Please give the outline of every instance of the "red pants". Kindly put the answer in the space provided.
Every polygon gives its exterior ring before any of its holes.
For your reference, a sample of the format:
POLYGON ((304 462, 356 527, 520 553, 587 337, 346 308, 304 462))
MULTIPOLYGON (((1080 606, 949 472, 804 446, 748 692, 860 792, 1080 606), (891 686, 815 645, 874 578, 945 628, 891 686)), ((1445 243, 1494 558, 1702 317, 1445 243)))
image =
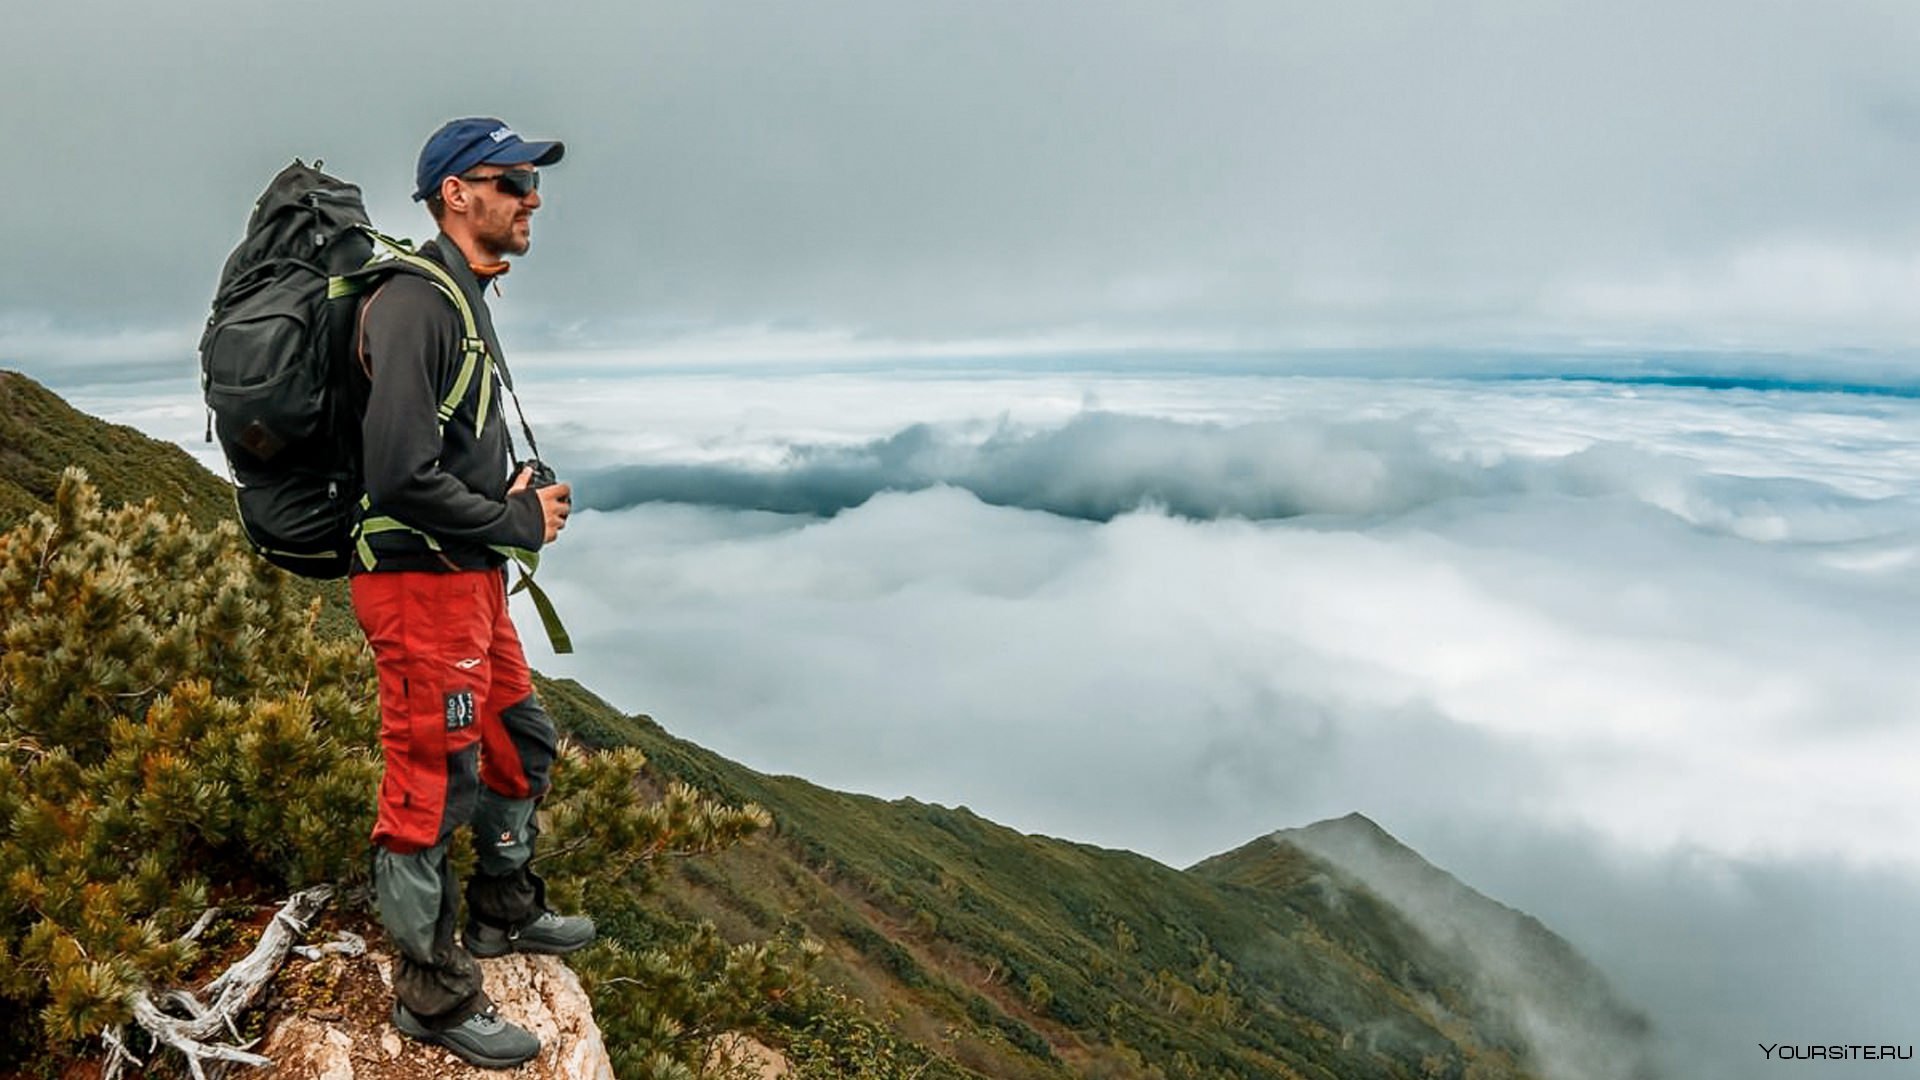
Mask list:
POLYGON ((398 854, 411 854, 435 846, 472 818, 481 784, 505 799, 536 799, 547 791, 556 738, 552 724, 535 698, 520 641, 506 611, 505 576, 499 569, 452 572, 411 571, 360 573, 351 579, 355 613, 373 649, 377 669, 384 768, 373 842, 398 854))

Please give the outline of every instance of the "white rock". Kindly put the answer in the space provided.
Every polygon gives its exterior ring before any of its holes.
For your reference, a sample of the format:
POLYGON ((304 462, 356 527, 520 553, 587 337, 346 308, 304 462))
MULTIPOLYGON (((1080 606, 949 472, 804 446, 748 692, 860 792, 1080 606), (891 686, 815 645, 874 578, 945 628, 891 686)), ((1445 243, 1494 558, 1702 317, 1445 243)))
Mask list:
MULTIPOLYGON (((390 982, 382 980, 390 969, 388 957, 371 954, 358 958, 327 956, 319 964, 344 966, 342 970, 326 973, 366 991, 349 999, 375 1002, 359 1010, 378 1015, 362 1015, 350 1010, 334 1019, 298 1013, 279 1021, 268 1035, 263 1052, 274 1065, 247 1075, 285 1080, 383 1080, 430 1076, 438 1080, 499 1080, 500 1072, 466 1067, 442 1050, 401 1037, 389 1024, 390 982)), ((503 1017, 528 1029, 542 1040, 542 1053, 512 1074, 516 1080, 613 1080, 612 1068, 588 999, 575 974, 557 957, 518 955, 483 962, 487 991, 503 1017)))

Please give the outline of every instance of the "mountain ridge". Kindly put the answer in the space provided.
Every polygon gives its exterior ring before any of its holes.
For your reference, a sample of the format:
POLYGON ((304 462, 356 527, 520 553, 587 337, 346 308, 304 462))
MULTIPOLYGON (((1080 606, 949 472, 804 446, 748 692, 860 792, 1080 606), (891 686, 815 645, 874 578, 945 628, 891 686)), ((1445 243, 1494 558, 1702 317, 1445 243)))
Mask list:
POLYGON ((1195 864, 1190 870, 1225 880, 1258 881, 1272 849, 1294 850, 1317 856, 1347 873, 1405 914, 1431 940, 1478 972, 1480 992, 1498 998, 1519 1023, 1524 1036, 1541 1056, 1567 1059, 1556 1072, 1576 1073, 1602 1080, 1644 1080, 1658 1074, 1646 1048, 1651 1022, 1616 999, 1603 974, 1537 918, 1482 894, 1431 863, 1360 812, 1277 831, 1195 864))

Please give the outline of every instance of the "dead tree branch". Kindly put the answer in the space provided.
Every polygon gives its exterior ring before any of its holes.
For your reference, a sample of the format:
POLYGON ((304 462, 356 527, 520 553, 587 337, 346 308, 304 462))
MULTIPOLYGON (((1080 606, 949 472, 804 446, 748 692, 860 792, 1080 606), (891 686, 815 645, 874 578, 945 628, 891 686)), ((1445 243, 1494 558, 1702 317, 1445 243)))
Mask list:
MULTIPOLYGON (((159 1046, 171 1047, 183 1055, 195 1080, 207 1080, 202 1062, 217 1061, 269 1066, 270 1060, 240 1045, 236 1019, 251 1007, 282 964, 288 952, 333 894, 332 886, 321 885, 293 895, 274 916, 251 952, 205 985, 198 994, 174 990, 156 994, 145 988, 129 997, 134 1023, 159 1046), (172 1006, 173 1013, 163 1009, 161 1003, 172 1006), (231 1043, 214 1041, 229 1036, 231 1043)), ((125 1064, 142 1065, 127 1047, 124 1031, 115 1028, 102 1036, 109 1049, 104 1080, 116 1080, 125 1064)), ((204 930, 205 915, 189 936, 204 930)))

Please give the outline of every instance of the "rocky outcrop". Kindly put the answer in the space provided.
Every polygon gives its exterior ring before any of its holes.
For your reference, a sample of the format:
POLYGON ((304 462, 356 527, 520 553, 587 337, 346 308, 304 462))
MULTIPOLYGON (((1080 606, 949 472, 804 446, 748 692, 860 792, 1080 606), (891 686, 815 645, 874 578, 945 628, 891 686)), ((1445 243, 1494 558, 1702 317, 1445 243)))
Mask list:
POLYGON ((576 975, 556 957, 512 956, 483 962, 487 990, 503 1016, 537 1034, 544 1046, 538 1058, 507 1072, 474 1069, 440 1048, 418 1043, 399 1034, 389 1023, 392 958, 377 952, 355 957, 328 956, 316 962, 292 961, 280 980, 278 999, 263 1052, 274 1065, 248 1075, 292 1080, 494 1080, 507 1075, 518 1080, 613 1080, 611 1065, 587 997, 576 975))

